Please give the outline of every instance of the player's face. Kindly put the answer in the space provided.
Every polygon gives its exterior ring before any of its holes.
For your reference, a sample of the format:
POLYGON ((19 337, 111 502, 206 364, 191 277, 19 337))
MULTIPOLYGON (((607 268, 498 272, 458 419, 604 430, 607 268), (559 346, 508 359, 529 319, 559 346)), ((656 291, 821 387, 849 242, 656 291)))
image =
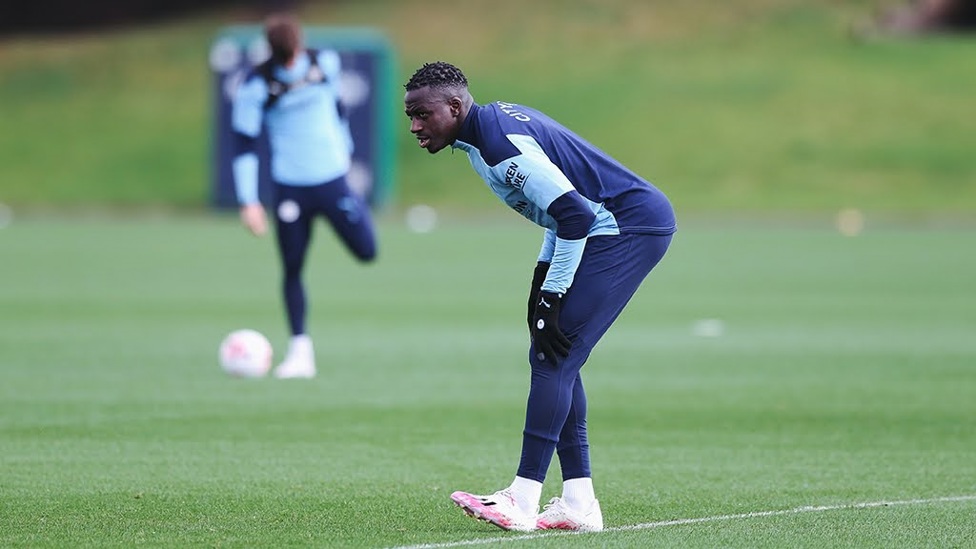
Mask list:
POLYGON ((457 96, 447 96, 428 87, 418 89, 408 91, 404 98, 405 112, 411 123, 410 130, 416 137, 420 146, 433 154, 454 143, 462 121, 460 115, 462 102, 457 96))

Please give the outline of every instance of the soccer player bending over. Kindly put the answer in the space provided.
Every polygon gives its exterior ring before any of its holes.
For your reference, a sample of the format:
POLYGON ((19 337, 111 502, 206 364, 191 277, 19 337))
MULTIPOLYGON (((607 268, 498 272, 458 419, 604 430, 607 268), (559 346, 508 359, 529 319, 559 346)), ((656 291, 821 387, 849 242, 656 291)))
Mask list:
POLYGON ((420 146, 433 154, 449 146, 466 152, 475 171, 504 203, 545 230, 528 300, 531 379, 518 470, 511 485, 490 495, 475 495, 457 490, 450 498, 468 514, 508 530, 563 529, 582 531, 602 531, 604 519, 593 490, 586 425, 587 403, 580 371, 592 350, 667 250, 677 226, 672 206, 660 190, 588 142, 537 110, 502 101, 481 105, 474 102, 464 73, 450 63, 434 62, 419 68, 405 85, 405 111, 420 146), (554 452, 558 455, 563 481, 561 497, 555 498, 538 514, 543 482, 554 452))
POLYGON ((273 374, 279 378, 311 378, 316 374, 312 342, 306 331, 306 296, 301 276, 312 234, 312 222, 320 215, 327 219, 349 251, 362 262, 372 261, 376 255, 376 244, 370 210, 361 197, 350 191, 345 178, 350 169, 353 142, 339 102, 340 59, 335 51, 305 49, 299 21, 288 15, 273 15, 266 21, 265 32, 272 58, 254 69, 237 90, 232 107, 232 127, 235 137, 233 172, 242 223, 257 236, 267 231, 265 213, 258 197, 258 160, 256 142, 262 131, 267 131, 270 147, 277 240, 283 272, 284 301, 292 336, 286 357, 273 374))

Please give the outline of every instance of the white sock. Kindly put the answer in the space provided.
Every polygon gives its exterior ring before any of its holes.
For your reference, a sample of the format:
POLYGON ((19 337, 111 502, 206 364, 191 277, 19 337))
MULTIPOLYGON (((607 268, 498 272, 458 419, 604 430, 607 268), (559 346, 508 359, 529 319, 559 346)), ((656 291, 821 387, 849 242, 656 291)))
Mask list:
POLYGON ((306 334, 300 334, 291 336, 289 347, 289 353, 303 353, 310 356, 312 353, 312 339, 306 334))
POLYGON ((533 515, 537 514, 543 483, 525 478, 516 476, 510 488, 516 502, 522 511, 528 514, 533 515))
POLYGON ((563 487, 562 498, 570 508, 583 511, 588 510, 595 500, 595 495, 591 478, 576 478, 563 481, 563 487))

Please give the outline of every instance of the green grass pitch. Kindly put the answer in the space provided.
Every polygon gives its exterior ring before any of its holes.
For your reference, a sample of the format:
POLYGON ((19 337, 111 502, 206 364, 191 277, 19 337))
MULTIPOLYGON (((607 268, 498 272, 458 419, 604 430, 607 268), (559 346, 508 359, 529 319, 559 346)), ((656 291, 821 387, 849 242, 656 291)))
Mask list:
MULTIPOLYGON (((244 380, 227 378, 216 365, 217 344, 232 328, 251 327, 267 333, 280 357, 286 338, 273 245, 247 236, 231 216, 160 219, 17 220, 0 235, 0 546, 333 547, 455 546, 506 541, 504 547, 975 547, 976 504, 976 234, 969 230, 872 228, 851 239, 825 226, 725 226, 685 221, 669 253, 583 369, 589 395, 594 478, 609 531, 592 535, 514 535, 467 518, 448 501, 451 490, 493 491, 511 480, 516 465, 527 381, 524 299, 541 236, 518 218, 447 222, 430 234, 409 233, 390 217, 382 219, 380 262, 358 266, 320 225, 306 274, 310 300, 310 330, 316 341, 321 376, 311 381, 244 380), (693 327, 702 319, 720 319, 725 330, 715 338, 696 335, 693 327)), ((559 475, 554 463, 543 497, 557 495, 559 475)))

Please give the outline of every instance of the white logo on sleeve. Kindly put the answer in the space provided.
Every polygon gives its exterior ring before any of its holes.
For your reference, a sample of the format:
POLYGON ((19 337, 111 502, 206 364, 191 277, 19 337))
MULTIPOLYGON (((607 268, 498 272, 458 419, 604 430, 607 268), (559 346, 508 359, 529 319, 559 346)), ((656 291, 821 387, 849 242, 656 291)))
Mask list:
POLYGON ((280 203, 277 210, 278 217, 282 222, 289 223, 296 221, 299 217, 300 213, 300 207, 294 200, 285 200, 280 203))

